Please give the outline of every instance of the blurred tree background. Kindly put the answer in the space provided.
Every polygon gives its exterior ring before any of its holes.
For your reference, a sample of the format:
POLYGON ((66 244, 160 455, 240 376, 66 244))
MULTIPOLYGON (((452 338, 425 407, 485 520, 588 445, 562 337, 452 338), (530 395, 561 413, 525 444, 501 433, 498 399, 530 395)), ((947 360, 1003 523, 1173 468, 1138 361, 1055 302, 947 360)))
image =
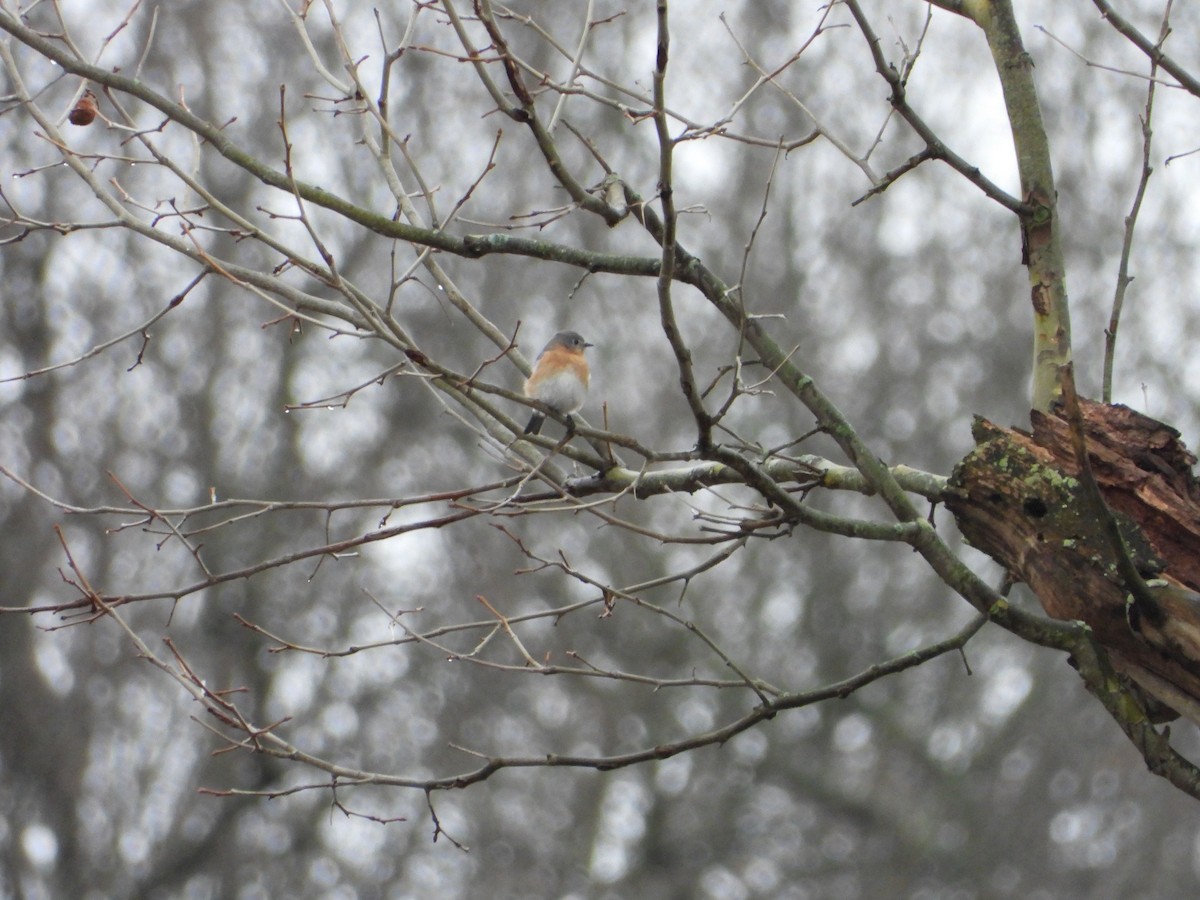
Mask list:
MULTIPOLYGON (((693 623, 751 676, 790 691, 811 690, 959 633, 976 615, 906 544, 854 540, 802 528, 746 544, 715 567, 714 517, 761 501, 745 486, 589 504, 609 521, 561 503, 419 528, 461 505, 395 503, 519 477, 522 466, 469 409, 379 334, 311 308, 295 318, 286 288, 350 310, 337 285, 310 277, 285 246, 320 264, 310 225, 345 279, 396 319, 424 356, 467 376, 502 352, 480 323, 485 318, 531 358, 553 332, 571 327, 595 344, 586 420, 650 447, 689 451, 697 435, 660 317, 655 278, 587 270, 524 254, 432 255, 446 281, 421 265, 423 249, 321 208, 268 185, 147 104, 95 84, 102 118, 86 128, 63 123, 84 85, 5 25, 0 338, 0 662, 0 895, 30 897, 1088 897, 1186 897, 1200 891, 1200 828, 1194 800, 1157 778, 1057 653, 986 625, 965 647, 831 701, 785 711, 726 742, 620 769, 510 767, 462 790, 423 791, 420 782, 475 770, 484 756, 616 756, 682 740, 743 716, 757 701, 719 657, 685 623, 693 623), (113 618, 11 612, 76 601, 79 573, 106 596, 161 595, 116 610, 156 657, 223 692, 254 722, 316 757, 398 781, 337 789, 322 769, 230 747, 206 706, 146 660, 113 618), (58 138, 30 116, 14 71, 80 160, 140 224, 263 277, 257 284, 225 265, 210 270, 122 222, 62 160, 58 138), (539 674, 500 630, 479 596, 505 617, 543 614, 512 627, 536 663, 645 675, 645 680, 539 674), (233 572, 408 523, 414 530, 187 591, 210 573, 233 572), (192 509, 232 497, 292 504, 211 509, 168 526, 136 509, 192 509), (156 163, 113 104, 115 95, 179 174, 156 163), (219 211, 219 202, 279 240, 273 247, 219 211), (596 585, 651 585, 614 599, 596 585), (481 316, 472 322, 447 283, 481 316)), ((844 3, 672 3, 667 105, 696 132, 675 147, 673 188, 681 243, 727 282, 884 461, 944 475, 970 449, 973 413, 1004 424, 1028 422, 1031 319, 1016 218, 947 166, 927 161, 862 203, 873 183, 834 141, 884 175, 923 146, 888 106, 888 89, 844 3)), ((375 100, 388 52, 391 157, 422 215, 434 206, 450 234, 510 234, 601 253, 657 258, 661 250, 632 216, 614 226, 574 208, 523 124, 498 113, 448 19, 450 5, 212 1, 4 3, 0 13, 182 105, 274 170, 285 171, 282 108, 295 176, 388 218, 398 206, 371 142, 388 143, 354 91, 336 96, 349 57, 375 100)), ((1081 390, 1095 397, 1124 228, 1141 171, 1148 60, 1087 3, 1015 2, 1054 153, 1081 390)), ((581 137, 643 198, 656 205, 661 160, 650 106, 657 39, 654 5, 580 2, 491 5, 515 57, 581 92, 562 95, 525 74, 568 170, 589 187, 605 175, 581 137), (590 20, 580 71, 571 62, 590 20)), ((1200 369, 1186 351, 1197 331, 1195 97, 1161 84, 1155 97, 1152 176, 1137 228, 1113 397, 1173 424, 1195 445, 1200 369)), ((907 97, 943 141, 1010 193, 1018 193, 1011 138, 993 63, 977 26, 922 2, 862 2, 890 61, 913 61, 907 97)), ((739 354, 738 333, 695 289, 675 286, 675 312, 702 388, 739 354)), ((768 379, 734 405, 725 424, 769 449, 811 432, 814 416, 768 379)), ((1179 60, 1200 54, 1200 9, 1180 3, 1166 49, 1179 60)), ((453 5, 508 103, 515 100, 470 2, 453 5)), ((814 508, 884 520, 878 500, 812 495, 814 508)), ((998 569, 954 538, 953 520, 937 511, 938 530, 988 582, 998 569)), ((480 379, 519 393, 522 373, 506 359, 484 367, 480 379)), ((1125 13, 1153 37, 1169 4, 1143 2, 1125 13)), ((846 462, 827 435, 792 449, 846 462)), ((1200 752, 1192 723, 1173 729, 1182 752, 1200 752)), ((519 424, 529 410, 486 394, 519 424)), ((1038 610, 1018 586, 1013 603, 1038 610)))

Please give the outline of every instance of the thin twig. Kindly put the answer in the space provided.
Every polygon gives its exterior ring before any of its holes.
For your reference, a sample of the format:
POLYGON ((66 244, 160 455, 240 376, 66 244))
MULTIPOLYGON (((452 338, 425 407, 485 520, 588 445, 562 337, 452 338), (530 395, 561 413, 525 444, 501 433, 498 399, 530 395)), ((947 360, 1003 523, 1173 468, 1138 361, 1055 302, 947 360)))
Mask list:
MULTIPOLYGON (((1153 169, 1151 165, 1152 117, 1158 62, 1151 56, 1150 74, 1144 110, 1140 121, 1142 137, 1142 162, 1140 176, 1131 209, 1124 222, 1124 231, 1121 253, 1109 322, 1105 332, 1105 346, 1102 385, 1102 398, 1105 403, 1112 403, 1112 381, 1118 331, 1127 289, 1133 278, 1129 273, 1129 264, 1137 220, 1153 169)), ((1170 16, 1173 0, 1167 1, 1159 34, 1159 46, 1165 41, 1170 32, 1170 16)))

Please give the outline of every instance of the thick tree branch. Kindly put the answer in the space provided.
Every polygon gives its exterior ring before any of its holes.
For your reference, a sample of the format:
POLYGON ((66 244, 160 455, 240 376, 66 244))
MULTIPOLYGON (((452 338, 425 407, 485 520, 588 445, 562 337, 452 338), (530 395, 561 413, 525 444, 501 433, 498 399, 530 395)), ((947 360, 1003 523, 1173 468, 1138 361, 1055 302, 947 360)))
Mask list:
POLYGON ((1059 370, 1072 359, 1070 318, 1057 198, 1047 134, 1041 114, 1031 59, 1024 47, 1010 0, 982 0, 966 5, 985 34, 1000 81, 1014 141, 1023 201, 1033 209, 1021 215, 1023 255, 1029 274, 1034 322, 1034 347, 1032 409, 1047 412, 1061 394, 1059 370))

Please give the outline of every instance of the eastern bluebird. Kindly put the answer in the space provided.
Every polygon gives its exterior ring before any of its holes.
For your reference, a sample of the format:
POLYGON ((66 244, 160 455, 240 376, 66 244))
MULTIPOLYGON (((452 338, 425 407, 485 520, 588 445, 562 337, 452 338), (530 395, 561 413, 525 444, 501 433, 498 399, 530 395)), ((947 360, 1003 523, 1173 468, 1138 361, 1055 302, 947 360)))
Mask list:
MULTIPOLYGON (((585 348, 594 346, 576 332, 564 331, 556 334, 539 354, 532 373, 523 386, 526 397, 543 402, 567 416, 569 432, 574 430, 574 420, 570 417, 584 405, 589 381, 589 367, 584 355, 585 348)), ((525 429, 524 434, 539 434, 545 419, 544 413, 534 412, 525 429)))

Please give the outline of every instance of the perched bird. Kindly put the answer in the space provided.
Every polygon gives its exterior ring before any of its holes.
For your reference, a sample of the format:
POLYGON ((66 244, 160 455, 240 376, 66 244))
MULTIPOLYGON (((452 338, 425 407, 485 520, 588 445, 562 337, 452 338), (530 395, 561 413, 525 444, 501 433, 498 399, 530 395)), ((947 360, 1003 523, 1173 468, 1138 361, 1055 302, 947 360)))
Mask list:
MULTIPOLYGON (((584 403, 589 382, 589 367, 584 355, 585 348, 594 346, 576 332, 564 331, 556 334, 547 344, 538 357, 532 373, 523 386, 526 397, 543 402, 567 416, 569 433, 575 428, 571 415, 579 410, 584 403)), ((525 429, 524 434, 539 434, 545 419, 544 414, 535 411, 525 429)))

